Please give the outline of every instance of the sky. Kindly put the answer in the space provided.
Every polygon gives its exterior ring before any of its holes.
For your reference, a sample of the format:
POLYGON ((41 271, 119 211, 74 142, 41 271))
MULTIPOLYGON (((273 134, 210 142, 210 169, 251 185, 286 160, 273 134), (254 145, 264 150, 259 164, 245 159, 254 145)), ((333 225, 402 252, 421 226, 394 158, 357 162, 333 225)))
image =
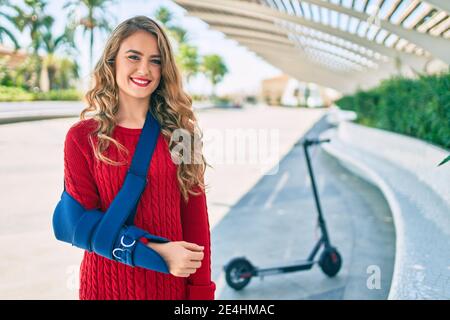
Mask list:
MULTIPOLYGON (((152 17, 156 9, 161 6, 165 6, 173 13, 176 23, 187 30, 189 42, 197 46, 201 55, 212 54, 218 54, 224 59, 229 71, 221 83, 217 85, 216 92, 220 95, 236 93, 257 93, 260 87, 261 80, 278 75, 282 72, 270 65, 250 51, 239 45, 234 41, 226 38, 222 33, 210 30, 207 24, 196 18, 187 16, 186 10, 169 0, 117 0, 108 10, 114 20, 110 23, 115 26, 122 21, 137 15, 145 15, 152 17)), ((85 84, 89 82, 89 43, 88 34, 84 38, 80 28, 77 34, 76 41, 79 50, 78 59, 81 69, 81 79, 85 84)), ((62 8, 66 1, 56 0, 48 0, 48 13, 55 18, 54 31, 56 35, 60 34, 69 18, 62 8)), ((209 81, 203 76, 198 76, 190 81, 188 89, 190 93, 203 94, 210 94, 212 89, 209 81)), ((94 49, 94 63, 100 57, 108 34, 97 33, 94 49)), ((18 36, 21 45, 29 43, 28 36, 18 36)), ((10 1, 17 4, 22 1, 10 1)))

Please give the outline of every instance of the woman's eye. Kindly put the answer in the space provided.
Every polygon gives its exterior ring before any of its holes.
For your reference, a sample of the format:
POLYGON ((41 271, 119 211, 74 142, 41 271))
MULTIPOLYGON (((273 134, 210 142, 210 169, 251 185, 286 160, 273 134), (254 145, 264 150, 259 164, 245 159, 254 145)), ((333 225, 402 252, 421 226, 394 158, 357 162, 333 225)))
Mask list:
POLYGON ((129 59, 137 61, 138 59, 139 61, 139 57, 136 55, 135 55, 128 56, 129 59))
POLYGON ((160 65, 161 63, 162 62, 158 59, 153 59, 155 60, 151 60, 152 63, 160 65))

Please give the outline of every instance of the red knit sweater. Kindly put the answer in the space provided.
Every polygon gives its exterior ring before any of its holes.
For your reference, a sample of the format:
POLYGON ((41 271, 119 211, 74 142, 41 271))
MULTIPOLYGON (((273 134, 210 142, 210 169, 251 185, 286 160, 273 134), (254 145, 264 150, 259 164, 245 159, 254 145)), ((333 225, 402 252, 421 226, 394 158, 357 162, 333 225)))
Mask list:
MULTIPOLYGON (((136 212, 135 225, 153 234, 167 238, 172 241, 185 241, 204 246, 204 257, 200 268, 188 278, 178 277, 136 267, 131 267, 105 258, 96 254, 85 251, 80 270, 80 287, 79 296, 81 300, 94 299, 193 299, 201 299, 210 300, 214 299, 215 283, 211 281, 210 233, 205 193, 190 197, 187 205, 182 199, 176 176, 176 165, 172 162, 167 142, 160 133, 148 172, 149 182, 143 193, 136 212)), ((120 166, 109 165, 96 159, 87 136, 96 128, 96 120, 90 119, 78 122, 71 127, 66 136, 64 152, 64 171, 66 190, 88 210, 98 208, 105 212, 122 186, 134 152, 141 130, 116 126, 112 136, 129 150, 128 156, 120 154, 112 142, 104 154, 116 161, 126 160, 128 164, 120 166)), ((94 137, 93 142, 98 142, 94 137)))

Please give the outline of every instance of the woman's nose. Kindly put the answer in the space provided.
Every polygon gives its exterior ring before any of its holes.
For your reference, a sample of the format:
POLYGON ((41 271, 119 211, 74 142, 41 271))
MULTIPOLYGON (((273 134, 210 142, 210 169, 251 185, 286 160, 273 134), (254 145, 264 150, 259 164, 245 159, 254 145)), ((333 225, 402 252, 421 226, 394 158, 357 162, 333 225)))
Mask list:
POLYGON ((143 59, 139 65, 138 69, 138 73, 139 73, 143 75, 149 75, 150 73, 150 63, 148 61, 144 61, 143 59))

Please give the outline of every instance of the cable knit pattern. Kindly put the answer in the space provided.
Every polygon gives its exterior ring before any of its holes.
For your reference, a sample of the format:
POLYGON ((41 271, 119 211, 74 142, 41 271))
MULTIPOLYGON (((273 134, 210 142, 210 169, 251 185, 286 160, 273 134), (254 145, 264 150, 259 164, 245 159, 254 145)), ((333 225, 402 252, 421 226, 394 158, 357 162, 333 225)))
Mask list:
MULTIPOLYGON (((136 212, 135 225, 153 234, 167 238, 172 241, 188 241, 204 246, 205 255, 201 267, 197 269, 196 273, 187 278, 177 277, 137 267, 131 267, 105 258, 94 253, 85 252, 80 268, 80 286, 79 297, 83 300, 112 299, 155 299, 162 300, 199 299, 214 300, 215 284, 211 279, 211 268, 210 233, 205 193, 190 197, 186 204, 182 199, 176 176, 176 165, 172 162, 167 142, 160 133, 148 172, 149 182, 143 193, 136 212)), ((128 169, 142 129, 133 129, 116 126, 112 136, 129 150, 128 156, 120 153, 112 143, 104 154, 116 161, 126 160, 127 165, 117 166, 108 165, 96 159, 89 141, 89 135, 96 127, 95 120, 91 119, 78 122, 71 127, 66 136, 64 151, 64 173, 67 192, 83 205, 86 210, 97 208, 105 212, 123 184, 128 169)), ((92 142, 97 143, 95 137, 92 142)))

